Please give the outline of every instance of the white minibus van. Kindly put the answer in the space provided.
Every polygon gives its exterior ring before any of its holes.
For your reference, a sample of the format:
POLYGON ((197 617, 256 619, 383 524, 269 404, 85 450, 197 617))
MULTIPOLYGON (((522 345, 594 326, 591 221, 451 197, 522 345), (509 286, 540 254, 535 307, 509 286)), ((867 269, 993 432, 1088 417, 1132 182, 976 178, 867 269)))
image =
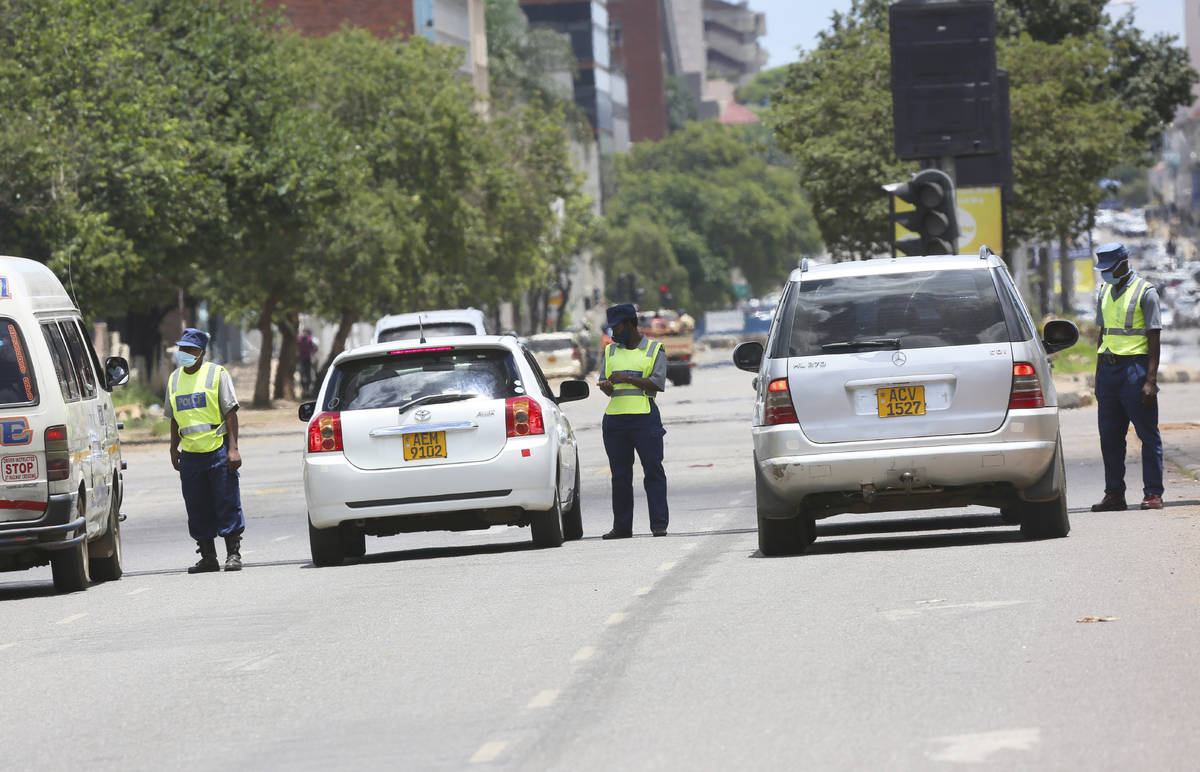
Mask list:
POLYGON ((0 572, 51 564, 54 586, 61 591, 84 590, 91 580, 116 580, 122 573, 119 507, 122 495, 121 456, 117 422, 109 392, 129 379, 129 365, 122 357, 109 357, 102 368, 79 311, 57 277, 44 264, 23 258, 0 256, 0 572))

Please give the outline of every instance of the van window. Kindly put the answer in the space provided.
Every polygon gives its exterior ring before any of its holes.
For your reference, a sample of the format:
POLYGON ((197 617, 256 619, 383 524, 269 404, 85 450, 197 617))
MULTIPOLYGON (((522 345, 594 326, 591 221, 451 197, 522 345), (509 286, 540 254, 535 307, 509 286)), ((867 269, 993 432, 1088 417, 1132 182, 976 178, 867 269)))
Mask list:
POLYGON ((99 385, 106 390, 108 390, 104 378, 104 369, 101 364, 87 329, 81 320, 77 319, 73 323, 78 327, 90 361, 96 374, 99 385))
POLYGON ((477 330, 474 325, 468 323, 452 322, 443 322, 441 323, 427 323, 422 326, 416 325, 389 328, 380 333, 378 342, 390 342, 404 340, 418 340, 423 333, 426 338, 475 335, 477 330))
POLYGON ((27 348, 20 330, 15 321, 8 318, 0 318, 0 405, 11 406, 36 404, 38 397, 32 367, 27 348))
POLYGON ((42 324, 42 330, 49 348, 63 398, 67 401, 74 401, 80 399, 80 394, 77 376, 74 371, 68 351, 59 326, 54 321, 42 324))
POLYGON ((96 381, 89 356, 78 327, 73 320, 65 320, 60 322, 73 366, 78 377, 82 396, 87 399, 96 396, 96 381))
POLYGON ((878 274, 802 280, 789 296, 790 335, 782 335, 776 340, 777 347, 787 346, 787 356, 816 356, 838 351, 848 353, 863 350, 854 344, 864 342, 895 341, 895 348, 922 348, 1008 342, 1012 340, 993 278, 986 270, 938 270, 903 273, 878 274))

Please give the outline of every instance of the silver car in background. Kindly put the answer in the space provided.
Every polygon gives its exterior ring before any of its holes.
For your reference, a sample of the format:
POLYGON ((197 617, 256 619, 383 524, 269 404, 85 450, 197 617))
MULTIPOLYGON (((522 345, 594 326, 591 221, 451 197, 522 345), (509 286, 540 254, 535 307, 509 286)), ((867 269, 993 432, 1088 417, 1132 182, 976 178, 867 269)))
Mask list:
POLYGON ((1050 321, 1040 338, 1003 262, 985 248, 979 256, 885 258, 808 267, 807 261, 791 275, 764 346, 756 342, 741 343, 733 352, 736 366, 759 374, 752 428, 760 550, 766 555, 801 553, 815 538, 815 520, 842 513, 866 513, 974 505, 995 506, 1028 537, 1064 537, 1069 530, 1057 400, 1047 355, 1075 344, 1079 332, 1070 321, 1050 321))

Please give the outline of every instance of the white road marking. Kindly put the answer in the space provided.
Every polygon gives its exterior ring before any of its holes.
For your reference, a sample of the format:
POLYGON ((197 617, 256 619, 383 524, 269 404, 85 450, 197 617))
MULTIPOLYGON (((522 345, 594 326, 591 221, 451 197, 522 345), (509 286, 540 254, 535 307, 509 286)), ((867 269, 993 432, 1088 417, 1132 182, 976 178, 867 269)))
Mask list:
POLYGON ((488 763, 494 761, 503 751, 508 745, 508 741, 493 741, 487 743, 480 747, 470 759, 468 763, 488 763))
POLYGON ((585 661, 591 659, 597 651, 595 647, 591 646, 585 646, 578 650, 572 658, 572 661, 577 662, 585 661))
POLYGON ((684 544, 681 548, 682 551, 689 551, 693 550, 698 546, 697 543, 687 543, 689 544, 684 544))
POLYGON ((8 642, 10 643, 0 644, 0 651, 2 651, 16 646, 16 642, 8 642))
POLYGON ((133 590, 124 594, 128 596, 140 594, 149 591, 150 588, 146 587, 142 587, 133 590))
POLYGON ((230 671, 249 672, 255 672, 267 669, 276 658, 276 652, 263 655, 255 655, 237 662, 228 668, 230 671))
POLYGON ((277 537, 271 540, 277 543, 293 538, 293 535, 286 535, 284 536, 277 537))
POLYGON ((537 709, 549 707, 556 701, 560 693, 560 690, 543 690, 532 699, 527 705, 527 709, 537 709))
POLYGON ((990 610, 1025 603, 1021 600, 1000 600, 996 601, 984 601, 950 604, 940 602, 935 605, 926 604, 917 608, 899 609, 884 612, 884 616, 890 621, 898 622, 931 613, 939 613, 954 610, 990 610))
POLYGON ((604 622, 608 626, 613 626, 621 623, 627 618, 627 614, 624 612, 615 612, 604 622))
POLYGON ((272 489, 264 489, 251 492, 251 495, 271 495, 289 492, 288 488, 274 488, 272 489))
POLYGON ((663 563, 658 567, 658 571, 663 572, 669 571, 677 565, 677 561, 668 561, 663 563))
POLYGON ((648 594, 652 591, 652 587, 648 586, 639 588, 633 592, 635 596, 644 596, 648 594))
POLYGON ((82 618, 87 616, 87 613, 79 613, 67 617, 58 621, 57 624, 62 625, 69 624, 82 618))
POLYGON ((1035 727, 1005 730, 932 738, 931 742, 943 743, 947 746, 931 754, 931 759, 939 761, 978 763, 987 761, 989 756, 1001 751, 1011 750, 1022 751, 1030 750, 1040 742, 1040 729, 1035 727))
POLYGON ((711 516, 715 519, 723 519, 728 517, 727 513, 716 513, 711 516))
POLYGON ((709 527, 704 527, 700 528, 701 532, 711 532, 715 531, 715 527, 707 526, 709 527))

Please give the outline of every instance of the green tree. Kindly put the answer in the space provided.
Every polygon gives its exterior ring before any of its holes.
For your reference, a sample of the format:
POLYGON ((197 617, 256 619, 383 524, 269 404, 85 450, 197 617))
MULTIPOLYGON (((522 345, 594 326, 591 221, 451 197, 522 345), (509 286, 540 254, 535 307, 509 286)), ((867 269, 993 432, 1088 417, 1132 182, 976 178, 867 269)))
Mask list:
POLYGON ((750 82, 738 87, 736 91, 736 97, 739 102, 745 105, 763 107, 768 106, 774 96, 780 89, 786 81, 788 73, 788 65, 780 66, 760 71, 750 82))
POLYGON ((691 92, 679 77, 672 75, 664 75, 664 86, 668 132, 680 131, 689 121, 695 121, 698 117, 698 105, 691 92))

